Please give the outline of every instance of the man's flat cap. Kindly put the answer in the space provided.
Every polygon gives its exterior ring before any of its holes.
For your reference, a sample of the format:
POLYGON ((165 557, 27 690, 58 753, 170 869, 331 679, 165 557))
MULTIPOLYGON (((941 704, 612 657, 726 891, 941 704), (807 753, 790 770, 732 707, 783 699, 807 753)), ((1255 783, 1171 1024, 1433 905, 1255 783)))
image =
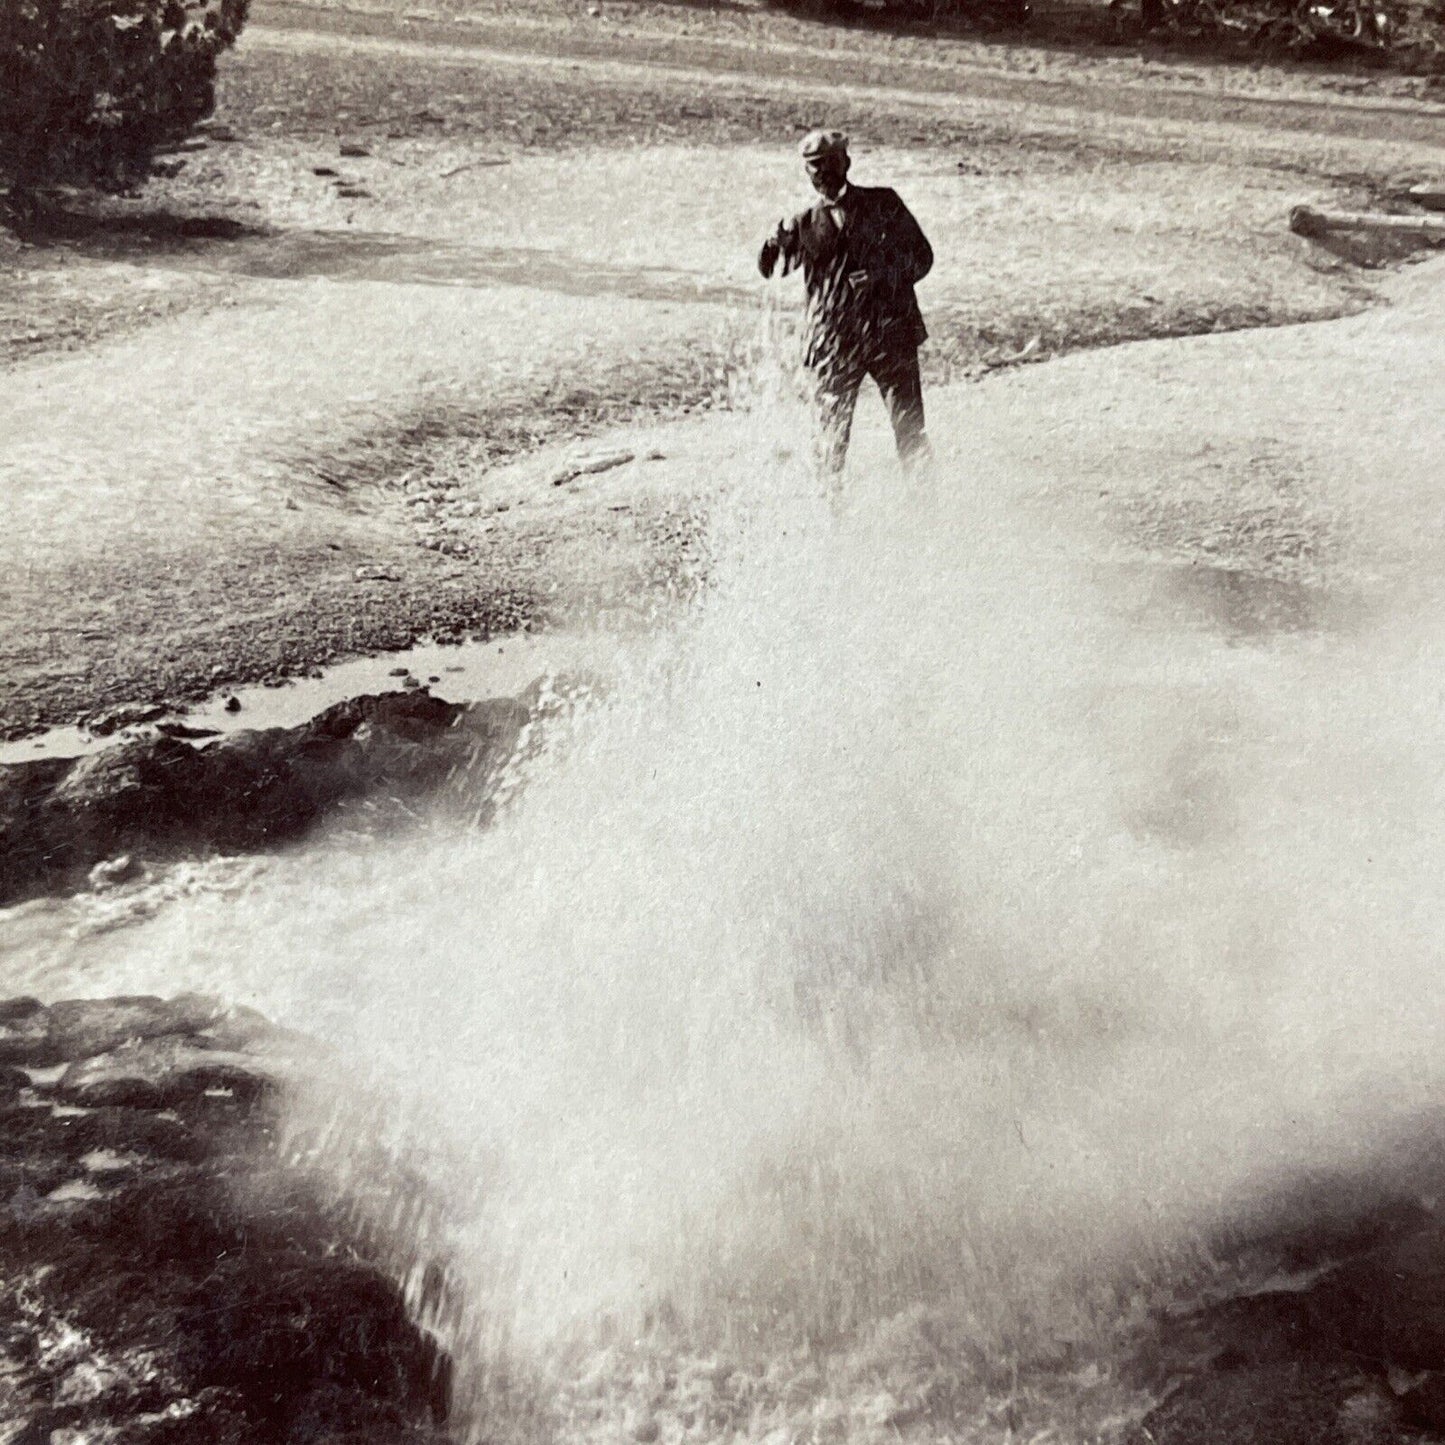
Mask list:
POLYGON ((848 138, 842 131, 829 129, 812 130, 800 143, 799 151, 804 160, 813 160, 832 155, 848 155, 848 138))

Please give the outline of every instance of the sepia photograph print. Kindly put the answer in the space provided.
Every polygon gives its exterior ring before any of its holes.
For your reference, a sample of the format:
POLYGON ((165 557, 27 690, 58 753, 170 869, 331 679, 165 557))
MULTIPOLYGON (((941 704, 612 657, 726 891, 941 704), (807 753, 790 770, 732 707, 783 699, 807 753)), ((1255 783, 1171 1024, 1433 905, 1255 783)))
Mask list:
POLYGON ((0 0, 0 1445, 1427 1445, 1445 1434, 1445 11, 1440 0, 0 0))

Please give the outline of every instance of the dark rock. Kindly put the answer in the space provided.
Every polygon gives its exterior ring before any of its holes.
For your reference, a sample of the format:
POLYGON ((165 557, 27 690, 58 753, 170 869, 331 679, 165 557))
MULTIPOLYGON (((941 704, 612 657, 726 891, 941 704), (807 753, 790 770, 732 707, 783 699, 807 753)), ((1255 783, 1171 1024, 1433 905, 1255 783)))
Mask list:
POLYGON ((175 722, 162 722, 157 724, 157 731, 168 737, 186 740, 196 740, 220 736, 220 729, 201 727, 175 722))
POLYGON ((234 713, 238 712, 243 708, 239 698, 233 695, 226 698, 224 706, 225 710, 229 713, 234 713))
POLYGON ((1210 1307, 1194 1315, 1192 1323, 1214 1352, 1213 1368, 1232 1370, 1276 1363, 1318 1353, 1319 1337, 1304 1292, 1278 1289, 1255 1292, 1210 1307))
POLYGON ((124 728, 151 722, 165 715, 167 709, 164 705, 130 704, 112 709, 91 719, 87 725, 88 731, 97 736, 108 736, 124 728))
POLYGON ((432 1427, 420 1426, 395 1407, 379 1407, 371 1400, 359 1400, 354 1393, 335 1386, 322 1386, 301 1399, 290 1422, 288 1439, 298 1445, 378 1445, 445 1445, 446 1437, 432 1427))
POLYGON ((1133 1445, 1270 1445, 1359 1445, 1362 1438, 1354 1417, 1359 1413, 1386 1415, 1391 1406, 1359 1371, 1342 1364, 1294 1361, 1246 1369, 1212 1372, 1189 1382, 1147 1416, 1133 1438, 1133 1445), (1362 1412, 1360 1400, 1369 1401, 1369 1409, 1362 1412))
POLYGON ((0 1065, 33 1064, 45 1061, 40 1056, 45 1052, 49 1031, 49 1012, 34 998, 16 998, 0 1006, 0 1065))
POLYGON ((188 239, 231 240, 240 239, 254 232, 244 223, 232 218, 215 216, 183 217, 176 229, 178 235, 188 239))
POLYGON ((1310 1295, 1309 1306, 1315 1323, 1348 1350, 1367 1359, 1412 1370, 1445 1370, 1445 1229, 1435 1225, 1335 1269, 1310 1295))
POLYGON ((51 1056, 45 1063, 82 1059, 113 1050, 125 1044, 175 1034, 194 1033, 211 1025, 221 1017, 225 1009, 218 1001, 191 993, 168 1001, 152 996, 119 996, 115 998, 67 1000, 53 1004, 48 1011, 51 1056))
POLYGON ((1407 1391, 1400 1399, 1401 1413, 1406 1422, 1416 1428, 1425 1430, 1435 1434, 1445 1434, 1445 1373, 1432 1373, 1407 1391))
POLYGON ((252 1424, 245 1414, 243 1401, 237 1392, 218 1389, 200 1391, 195 1398, 178 1402, 179 1408, 175 1414, 157 1414, 137 1420, 133 1419, 119 1425, 110 1445, 250 1445, 255 1438, 252 1424))
MULTIPOLYGON (((158 737, 130 740, 77 759, 51 791, 50 807, 65 818, 71 831, 79 835, 110 838, 123 837, 146 817, 173 818, 181 800, 194 796, 201 771, 197 750, 176 739, 158 737)), ((121 850, 113 846, 105 850, 105 857, 121 850)))
POLYGON ((34 1018, 45 1013, 45 1007, 40 1000, 30 996, 18 996, 0 1002, 0 1026, 12 1025, 34 1018))
MULTIPOLYGON (((171 736, 135 739, 81 759, 13 764, 0 771, 0 905, 79 885, 96 864, 126 853, 136 862, 259 849, 297 838, 325 814, 362 799, 400 804, 458 775, 483 778, 511 752, 529 714, 523 703, 503 699, 465 707, 413 690, 343 701, 299 727, 241 731, 198 748, 171 736)), ((0 1063, 6 1061, 0 1034, 0 1063)))
POLYGON ((270 1252, 259 1258, 249 1252, 220 1260, 192 1289, 176 1319, 184 1345, 183 1367, 189 1378, 240 1390, 257 1414, 272 1418, 298 1415, 319 1388, 344 1391, 372 1417, 429 1395, 438 1366, 438 1351, 410 1325, 399 1290, 371 1269, 342 1258, 312 1258, 298 1252, 270 1252))
POLYGON ((47 1107, 0 1110, 0 1158, 34 1161, 48 1159, 61 1162, 70 1172, 81 1158, 97 1150, 136 1155, 165 1163, 197 1164, 209 1157, 211 1140, 190 1129, 182 1120, 125 1108, 102 1108, 76 1113, 56 1114, 47 1107))
POLYGON ((353 142, 342 142, 339 146, 339 154, 344 158, 365 158, 371 155, 369 148, 364 145, 353 142))
MULTIPOLYGON (((1274 1190, 1252 1207, 1256 1218, 1272 1222, 1265 1228, 1255 1227, 1215 1241, 1215 1247, 1231 1255, 1250 1254, 1274 1259, 1285 1272, 1305 1271, 1362 1254, 1407 1237, 1432 1224, 1434 1217, 1416 1194, 1383 1197, 1361 1197, 1357 1181, 1325 1170, 1306 1183, 1274 1190)), ((1397 1176, 1418 1178, 1422 1188, 1432 1188, 1439 1169, 1431 1157, 1404 1159, 1398 1142, 1392 1145, 1391 1169, 1397 1176)), ((1422 1120, 1421 1141, 1430 1150, 1445 1122, 1444 1115, 1436 1122, 1422 1120)))
POLYGON ((127 1043, 174 1034, 195 1034, 223 1023, 230 1011, 217 1001, 197 994, 183 994, 169 1001, 151 996, 123 996, 104 999, 66 1000, 45 1008, 32 1000, 17 1000, 6 1006, 16 1011, 8 1020, 0 1019, 0 1064, 45 1067, 110 1051, 127 1043))
POLYGON ((65 1071, 55 1088, 56 1096, 74 1105, 166 1108, 193 1101, 211 1091, 222 1091, 248 1104, 294 1077, 294 1069, 279 1057, 200 1047, 181 1039, 166 1038, 128 1044, 116 1050, 76 1062, 65 1071))
POLYGON ((222 1010, 211 1000, 185 996, 167 1003, 149 998, 0 1005, 4 1024, 44 1024, 45 1036, 96 1037, 121 1028, 147 1031, 167 1013, 175 1029, 71 1066, 59 1085, 35 1084, 40 1097, 72 1095, 103 1082, 146 1085, 118 1108, 0 1107, 0 1372, 5 1385, 0 1421, 10 1444, 47 1445, 59 1438, 103 1440, 111 1445, 441 1445, 451 1383, 448 1361, 431 1338, 410 1322, 398 1284, 368 1256, 366 1233, 353 1227, 344 1200, 277 1154, 278 1116, 266 1103, 287 1036, 246 1010, 222 1010), (258 1108, 218 1115, 181 1100, 178 1116, 152 1107, 205 1083, 249 1088, 258 1077, 266 1081, 258 1108), (226 1032, 249 1041, 250 1053, 213 1046, 226 1032), (44 1348, 55 1337, 67 1340, 64 1350, 44 1348))

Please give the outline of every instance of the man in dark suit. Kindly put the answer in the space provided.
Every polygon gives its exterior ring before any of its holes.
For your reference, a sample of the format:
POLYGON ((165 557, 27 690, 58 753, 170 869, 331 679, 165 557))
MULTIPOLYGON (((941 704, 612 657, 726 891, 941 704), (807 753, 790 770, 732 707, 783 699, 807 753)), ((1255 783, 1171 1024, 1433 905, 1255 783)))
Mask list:
POLYGON ((783 276, 801 267, 807 299, 803 360, 813 379, 820 426, 820 462, 827 476, 837 478, 845 460, 858 392, 865 375, 873 377, 887 405, 900 458, 908 469, 928 455, 917 350, 927 335, 913 287, 930 272, 934 254, 917 221, 893 189, 850 186, 847 138, 838 131, 813 131, 799 147, 810 179, 821 198, 815 205, 779 225, 763 244, 757 263, 763 277, 771 277, 780 264, 783 276))

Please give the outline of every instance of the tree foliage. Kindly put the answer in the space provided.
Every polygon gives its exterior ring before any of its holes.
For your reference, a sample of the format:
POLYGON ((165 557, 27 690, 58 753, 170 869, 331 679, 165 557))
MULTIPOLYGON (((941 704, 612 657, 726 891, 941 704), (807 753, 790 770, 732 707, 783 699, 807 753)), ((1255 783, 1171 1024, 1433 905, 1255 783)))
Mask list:
POLYGON ((0 0, 0 184, 22 194, 44 183, 70 182, 120 190, 144 179, 156 152, 178 141, 213 110, 217 54, 234 43, 244 23, 250 0, 0 0))

